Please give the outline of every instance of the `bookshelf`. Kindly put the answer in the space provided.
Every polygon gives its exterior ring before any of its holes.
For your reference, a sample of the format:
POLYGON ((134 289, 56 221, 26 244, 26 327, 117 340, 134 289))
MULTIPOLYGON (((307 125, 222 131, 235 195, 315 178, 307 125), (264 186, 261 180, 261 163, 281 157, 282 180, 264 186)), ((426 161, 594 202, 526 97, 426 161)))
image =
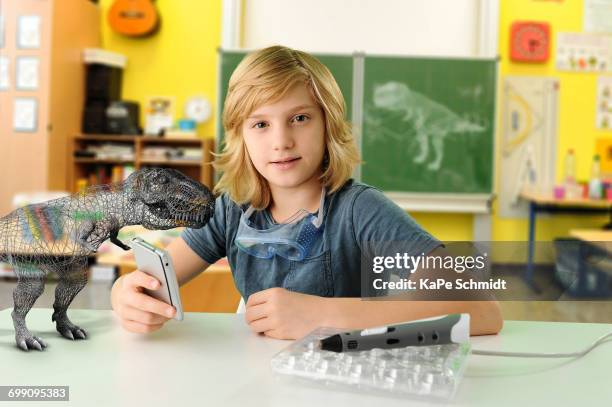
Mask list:
POLYGON ((68 182, 71 192, 78 192, 77 183, 79 179, 88 179, 88 185, 99 183, 103 175, 112 178, 112 168, 119 166, 131 166, 135 170, 148 166, 168 167, 176 169, 198 181, 212 189, 213 185, 213 170, 212 166, 214 147, 214 139, 195 138, 191 139, 170 139, 162 137, 123 135, 90 135, 81 134, 72 138, 69 159, 69 167, 68 182), (160 151, 168 151, 187 150, 194 151, 201 150, 201 155, 193 159, 181 158, 168 158, 157 156, 149 158, 147 154, 153 148, 160 151), (76 156, 76 152, 92 154, 92 151, 96 151, 95 156, 91 157, 76 156), (113 149, 117 155, 106 157, 104 149, 113 149), (92 177, 96 178, 95 182, 92 177))

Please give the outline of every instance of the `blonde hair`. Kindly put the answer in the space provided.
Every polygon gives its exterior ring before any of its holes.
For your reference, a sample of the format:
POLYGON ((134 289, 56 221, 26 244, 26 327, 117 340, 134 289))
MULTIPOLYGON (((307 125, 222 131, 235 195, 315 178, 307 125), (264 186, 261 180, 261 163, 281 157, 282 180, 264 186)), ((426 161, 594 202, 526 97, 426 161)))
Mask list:
POLYGON ((227 193, 232 200, 240 204, 249 203, 258 209, 266 208, 271 202, 271 194, 267 180, 256 170, 249 157, 241 132, 244 120, 256 109, 267 103, 272 103, 280 99, 296 83, 305 83, 309 88, 313 97, 323 110, 325 125, 325 151, 321 181, 330 193, 339 189, 350 177, 356 165, 360 163, 359 154, 351 132, 351 126, 345 119, 345 102, 339 87, 329 69, 317 59, 307 53, 280 46, 272 46, 249 54, 241 61, 230 78, 228 91, 224 104, 222 119, 225 135, 225 143, 222 151, 213 162, 215 168, 223 173, 215 188, 215 193, 227 193))

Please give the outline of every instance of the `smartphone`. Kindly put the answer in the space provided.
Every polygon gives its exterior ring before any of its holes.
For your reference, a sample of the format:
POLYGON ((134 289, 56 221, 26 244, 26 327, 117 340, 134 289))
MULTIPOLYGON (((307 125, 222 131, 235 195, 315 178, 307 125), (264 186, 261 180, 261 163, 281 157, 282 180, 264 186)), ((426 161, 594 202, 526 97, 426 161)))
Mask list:
POLYGON ((131 246, 133 250, 138 269, 154 277, 161 283, 161 288, 154 290, 144 289, 145 293, 157 299, 175 307, 176 311, 175 320, 183 321, 183 313, 178 284, 172 261, 167 252, 152 245, 137 236, 131 240, 131 246))

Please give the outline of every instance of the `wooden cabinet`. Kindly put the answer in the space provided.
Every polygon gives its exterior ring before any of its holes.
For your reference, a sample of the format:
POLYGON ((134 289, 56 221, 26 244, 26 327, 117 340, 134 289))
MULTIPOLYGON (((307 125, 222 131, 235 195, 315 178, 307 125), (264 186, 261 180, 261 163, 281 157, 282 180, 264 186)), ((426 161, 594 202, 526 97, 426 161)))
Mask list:
POLYGON ((100 46, 100 8, 89 0, 2 0, 0 4, 0 14, 4 23, 3 42, 0 55, 8 66, 8 84, 0 92, 0 217, 10 211, 13 195, 22 192, 53 190, 70 190, 67 181, 68 170, 67 159, 69 152, 67 147, 70 137, 80 131, 85 81, 85 67, 82 61, 82 52, 84 48, 100 46), (27 130, 15 129, 14 122, 16 104, 23 99, 37 101, 34 116, 35 128, 27 130), (26 88, 17 86, 17 61, 24 57, 37 62, 36 87, 26 88), (26 35, 33 35, 38 29, 39 45, 24 47, 18 44, 20 27, 25 18, 38 23, 26 28, 30 30, 26 35))

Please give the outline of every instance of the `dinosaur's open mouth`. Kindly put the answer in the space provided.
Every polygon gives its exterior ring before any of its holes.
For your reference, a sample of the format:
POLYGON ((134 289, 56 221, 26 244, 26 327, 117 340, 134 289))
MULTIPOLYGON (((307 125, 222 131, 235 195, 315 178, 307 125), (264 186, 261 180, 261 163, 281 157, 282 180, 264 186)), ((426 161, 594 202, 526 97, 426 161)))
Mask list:
POLYGON ((162 219, 176 222, 182 226, 198 225, 207 222, 211 215, 210 210, 208 206, 199 205, 195 206, 191 203, 181 200, 177 200, 173 203, 173 207, 171 210, 165 202, 159 202, 148 205, 149 208, 156 217, 162 219))

